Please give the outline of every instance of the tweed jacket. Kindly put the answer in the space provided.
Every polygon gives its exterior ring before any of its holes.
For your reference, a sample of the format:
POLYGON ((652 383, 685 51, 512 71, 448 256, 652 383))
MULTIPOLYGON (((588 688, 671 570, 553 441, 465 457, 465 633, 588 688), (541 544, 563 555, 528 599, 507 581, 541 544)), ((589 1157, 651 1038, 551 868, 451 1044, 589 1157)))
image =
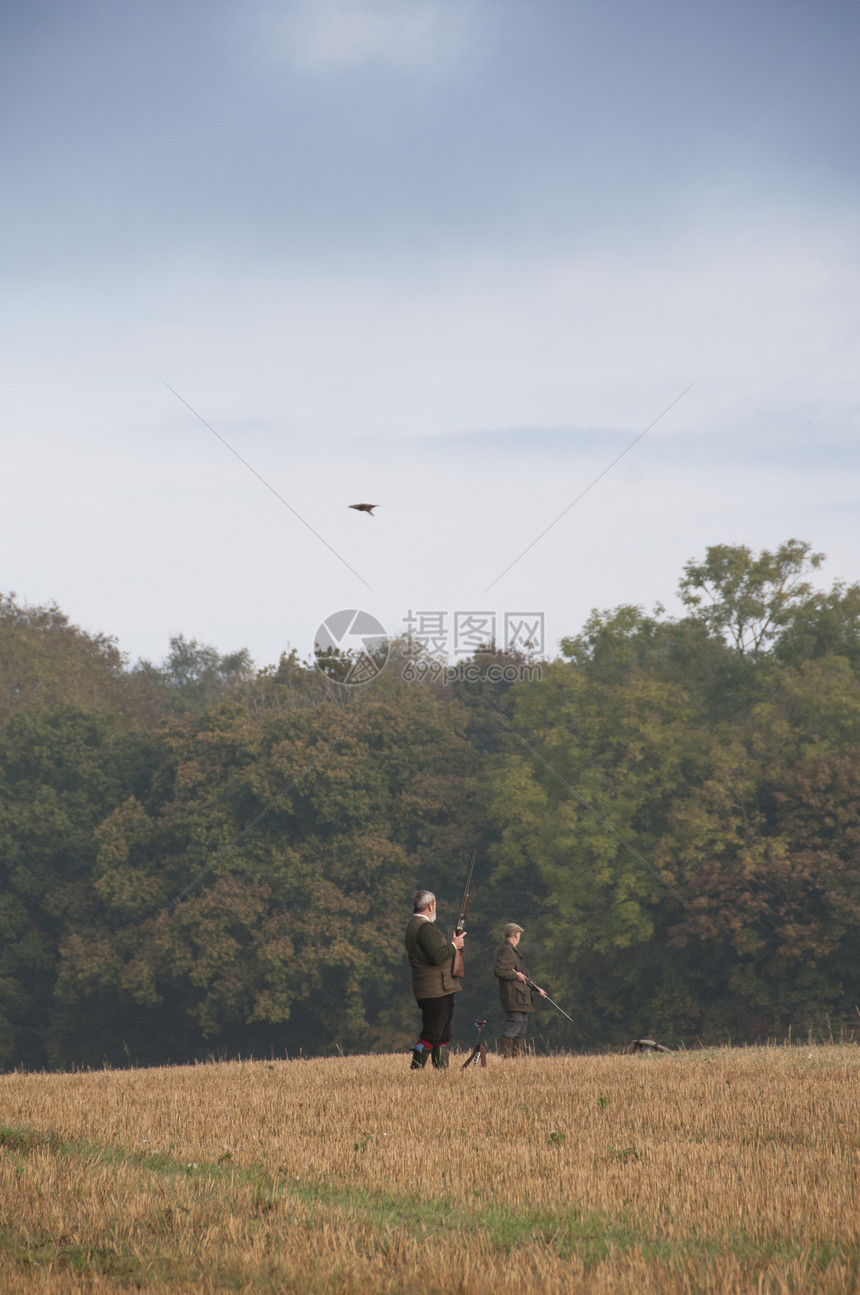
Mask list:
POLYGON ((505 1011, 522 1012, 529 1012, 533 1010, 532 995, 528 986, 516 979, 516 972, 527 973, 523 960, 518 950, 506 939, 499 948, 494 969, 494 973, 498 980, 501 1005, 505 1011))
POLYGON ((460 991, 460 983, 451 973, 455 950, 453 945, 446 941, 438 927, 422 915, 414 913, 406 928, 405 943, 412 972, 413 993, 417 1000, 440 997, 460 991))

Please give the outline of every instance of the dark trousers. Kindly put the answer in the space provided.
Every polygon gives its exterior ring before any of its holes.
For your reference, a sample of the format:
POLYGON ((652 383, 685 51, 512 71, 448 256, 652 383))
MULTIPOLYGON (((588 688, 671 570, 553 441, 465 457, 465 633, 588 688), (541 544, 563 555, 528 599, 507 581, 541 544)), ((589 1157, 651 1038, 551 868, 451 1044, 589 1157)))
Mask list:
POLYGON ((432 1045, 446 1044, 450 1041, 454 1003, 454 993, 447 995, 417 1000, 422 1015, 421 1038, 432 1045))
POLYGON ((526 1036, 528 1021, 528 1012, 508 1011, 505 1014, 505 1025, 503 1031, 503 1037, 510 1038, 519 1038, 524 1039, 526 1036))

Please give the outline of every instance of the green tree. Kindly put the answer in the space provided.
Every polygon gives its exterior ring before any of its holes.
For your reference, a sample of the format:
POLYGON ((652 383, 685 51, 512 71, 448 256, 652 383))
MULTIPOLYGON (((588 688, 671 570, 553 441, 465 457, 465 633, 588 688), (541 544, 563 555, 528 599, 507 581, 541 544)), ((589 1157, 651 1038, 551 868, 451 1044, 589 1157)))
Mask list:
POLYGON ((536 871, 543 891, 537 919, 538 944, 559 995, 577 1004, 580 1042, 622 1041, 631 1029, 750 1038, 849 1010, 860 988, 856 960, 854 810, 848 789, 860 746, 860 691, 850 652, 856 593, 839 585, 829 594, 814 592, 804 577, 820 560, 804 543, 790 542, 755 559, 747 549, 713 548, 702 565, 688 564, 683 585, 692 614, 677 622, 630 606, 592 615, 582 632, 561 644, 569 664, 555 663, 541 683, 515 689, 510 753, 490 766, 490 803, 499 841, 494 851, 497 885, 508 886, 536 871), (821 806, 841 828, 826 849, 818 843, 821 806), (713 600, 706 609, 696 600, 707 587, 713 600))
POLYGON ((797 611, 812 595, 812 585, 805 577, 821 565, 825 555, 813 552, 810 544, 791 538, 773 552, 762 550, 756 557, 747 546, 709 546, 704 563, 686 563, 680 585, 681 599, 712 633, 725 637, 739 655, 756 657, 768 649, 790 623, 797 611))
POLYGON ((16 710, 0 733, 0 904, 4 936, 0 958, 0 975, 7 984, 3 1053, 7 1063, 42 1064, 55 1010, 54 986, 63 931, 70 925, 89 920, 93 905, 89 879, 94 859, 94 827, 121 798, 127 770, 136 762, 135 737, 124 732, 116 714, 66 704, 48 712, 35 707, 16 710))
POLYGON ((855 673, 860 672, 860 584, 847 585, 837 581, 830 590, 817 592, 808 597, 797 607, 790 623, 775 645, 774 655, 781 663, 798 664, 830 655, 846 658, 855 673))
MULTIPOLYGON (((501 839, 494 852, 497 882, 511 884, 523 868, 537 869, 543 893, 534 936, 549 979, 561 998, 577 1003, 580 1042, 606 1042, 615 1032, 643 1028, 642 1013, 650 1011, 656 983, 642 984, 640 970, 664 935, 671 915, 680 910, 672 868, 658 868, 652 860, 675 795, 698 770, 707 750, 700 727, 693 722, 687 693, 635 669, 621 684, 597 684, 580 668, 556 662, 540 684, 518 687, 509 753, 495 767, 493 805, 501 839)), ((571 1028, 556 1021, 549 1028, 554 1036, 573 1043, 571 1028)))
MULTIPOLYGON (((97 905, 93 919, 68 931, 62 942, 58 992, 75 1020, 98 1003, 100 1028, 87 1047, 104 1048, 102 1022, 125 1020, 125 1036, 137 1056, 145 1048, 134 1020, 149 1026, 153 1012, 164 1009, 173 1030, 192 1046, 231 1047, 238 1042, 319 1051, 405 1044, 413 1012, 405 992, 402 935, 411 893, 430 873, 439 878, 457 867, 468 839, 468 784, 474 760, 457 708, 440 706, 424 689, 384 681, 376 691, 349 703, 250 716, 238 701, 172 720, 156 736, 161 756, 145 794, 125 799, 99 826, 92 886, 97 905)), ((79 1035, 67 1047, 85 1047, 79 1035)))
POLYGON ((253 664, 246 648, 222 656, 215 647, 179 635, 170 637, 170 653, 159 668, 146 661, 138 662, 133 672, 133 679, 142 681, 158 692, 165 710, 173 714, 182 714, 191 711, 199 713, 218 704, 226 698, 238 695, 254 678, 253 664))
POLYGON ((19 602, 14 594, 0 595, 0 725, 17 710, 35 705, 45 708, 60 704, 74 703, 86 706, 119 707, 123 698, 123 658, 113 639, 104 635, 92 635, 70 624, 68 617, 54 604, 37 607, 19 602))

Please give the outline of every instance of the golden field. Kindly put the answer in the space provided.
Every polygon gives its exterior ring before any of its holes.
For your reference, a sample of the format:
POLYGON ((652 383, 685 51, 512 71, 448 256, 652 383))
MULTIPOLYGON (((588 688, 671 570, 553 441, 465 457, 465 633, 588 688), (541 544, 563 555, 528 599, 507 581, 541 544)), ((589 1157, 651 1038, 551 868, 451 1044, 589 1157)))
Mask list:
POLYGON ((506 1062, 491 1054, 487 1070, 461 1068, 456 1054, 448 1071, 410 1072, 408 1055, 223 1063, 162 1069, 0 1076, 0 1289, 11 1293, 92 1291, 415 1292, 719 1292, 860 1291, 860 1051, 851 1045, 708 1050, 653 1056, 532 1057, 506 1062))

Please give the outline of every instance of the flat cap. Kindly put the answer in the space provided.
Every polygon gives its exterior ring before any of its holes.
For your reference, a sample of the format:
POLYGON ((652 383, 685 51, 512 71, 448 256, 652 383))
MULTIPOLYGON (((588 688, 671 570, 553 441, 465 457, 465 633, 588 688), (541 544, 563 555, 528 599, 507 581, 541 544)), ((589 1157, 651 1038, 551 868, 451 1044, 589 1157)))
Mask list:
POLYGON ((517 924, 510 921, 504 928, 504 936, 507 938, 515 934, 523 932, 523 928, 517 924))

